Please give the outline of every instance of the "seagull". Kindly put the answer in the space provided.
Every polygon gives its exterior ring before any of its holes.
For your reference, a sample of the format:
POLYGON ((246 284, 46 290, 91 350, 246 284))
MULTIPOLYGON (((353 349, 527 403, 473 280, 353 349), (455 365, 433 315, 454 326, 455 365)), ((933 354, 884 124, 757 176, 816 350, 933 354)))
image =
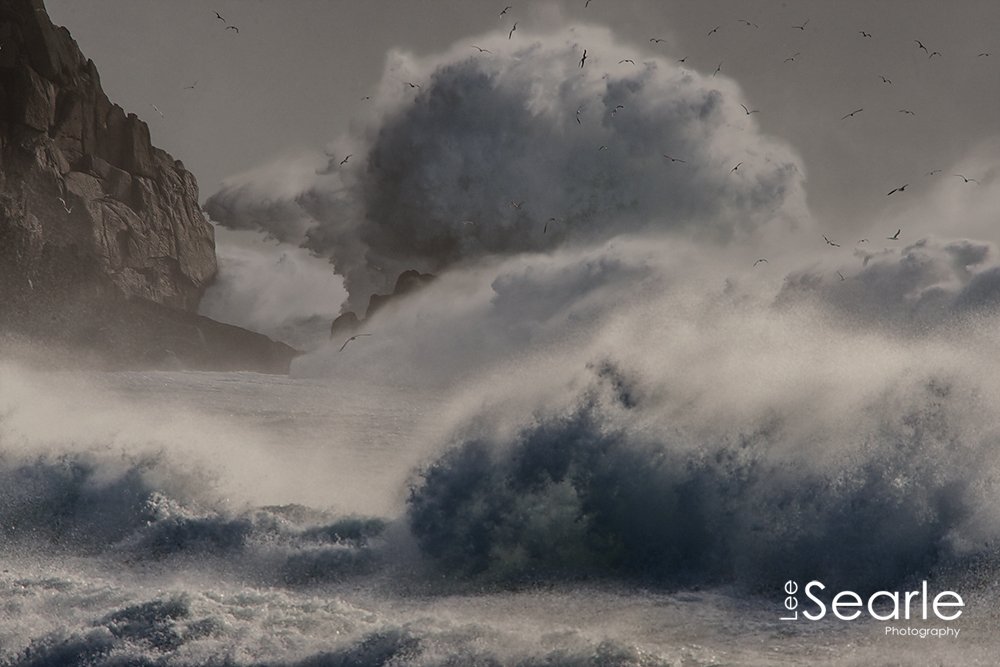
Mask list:
POLYGON ((759 258, 753 263, 753 267, 755 267, 760 263, 768 263, 768 260, 765 258, 759 258))
POLYGON ((977 57, 987 57, 991 55, 989 52, 984 52, 977 54, 977 57))
POLYGON ((687 56, 684 57, 679 59, 676 62, 685 63, 687 59, 687 56))
POLYGON ((630 59, 622 59, 624 60, 620 60, 618 64, 629 63, 633 64, 634 65, 636 64, 634 60, 630 59))
POLYGON ((408 86, 413 89, 417 89, 421 87, 419 84, 417 84, 407 81, 403 82, 408 86))
POLYGON ((239 29, 237 26, 233 25, 229 25, 224 29, 229 30, 234 30, 237 34, 239 33, 239 29))
POLYGON ((165 117, 163 113, 160 110, 155 104, 151 104, 151 106, 155 112, 156 111, 161 117, 161 118, 165 117))
POLYGON ((871 33, 869 33, 863 30, 859 31, 859 32, 862 36, 866 38, 870 38, 872 37, 871 33))
POLYGON ((550 222, 558 222, 558 219, 554 217, 550 217, 546 222, 544 226, 543 227, 543 235, 547 232, 547 228, 550 222))
POLYGON ((187 86, 184 87, 185 90, 192 89, 192 90, 195 89, 198 83, 198 81, 195 81, 193 85, 187 86))
POLYGON ((928 57, 929 59, 934 57, 935 55, 939 56, 943 55, 938 51, 934 51, 930 53, 928 57))
POLYGON ((892 81, 887 78, 883 75, 879 75, 879 76, 883 83, 888 84, 892 84, 892 81))
POLYGON ((800 52, 795 52, 792 56, 788 57, 783 61, 785 62, 794 62, 797 56, 800 55, 800 52))
POLYGON ((713 74, 713 77, 721 71, 722 64, 721 60, 720 62, 713 74))
POLYGON ((508 39, 510 40, 514 31, 516 31, 517 26, 517 22, 515 22, 509 32, 508 39))
POLYGON ((731 169, 730 173, 736 172, 743 163, 742 161, 738 163, 731 169))
POLYGON ((841 273, 838 269, 837 274, 840 278, 841 281, 845 281, 846 280, 842 273, 841 273))
POLYGON ((838 244, 834 242, 829 239, 824 235, 823 234, 824 241, 825 241, 827 245, 834 247, 842 247, 838 244))
POLYGON ((897 230, 893 236, 887 237, 887 240, 899 240, 899 236, 901 232, 901 229, 897 229, 897 230))
POLYGON ((618 111, 624 109, 624 105, 623 105, 618 104, 611 112, 611 116, 614 117, 618 111))
POLYGON ((721 26, 721 25, 715 27, 709 31, 707 36, 711 36, 714 33, 718 31, 721 26))
POLYGON ((373 335, 369 333, 360 333, 362 334, 357 334, 350 337, 344 342, 339 351, 342 352, 351 341, 355 340, 360 337, 373 335))
POLYGON ((582 122, 580 118, 580 115, 582 111, 582 107, 579 107, 576 112, 576 120, 578 124, 582 124, 582 122))
POLYGON ((752 110, 748 109, 745 105, 741 104, 740 106, 744 109, 745 112, 748 116, 753 113, 757 113, 760 111, 756 109, 752 110))
POLYGON ((492 53, 492 51, 483 48, 476 45, 471 45, 472 48, 476 48, 480 53, 492 53))
POLYGON ((936 169, 932 170, 925 175, 930 176, 931 176, 941 172, 944 171, 941 169, 936 169))
POLYGON ((841 120, 848 119, 846 118, 852 117, 857 113, 863 111, 863 108, 860 108, 847 114, 842 117, 841 120))
POLYGON ((603 151, 608 150, 608 146, 606 145, 601 145, 598 150, 601 151, 603 151))
POLYGON ((965 183, 973 182, 978 184, 979 182, 978 180, 971 178, 965 177, 964 175, 960 174, 955 174, 953 175, 963 179, 965 183))
POLYGON ((895 188, 889 192, 888 192, 886 196, 890 196, 896 192, 901 192, 905 191, 905 189, 910 184, 903 184, 905 185, 895 188))
POLYGON ((675 162, 686 163, 686 161, 685 160, 673 157, 663 153, 663 157, 671 161, 671 162, 675 162))
POLYGON ((341 166, 347 163, 348 161, 352 156, 352 154, 349 154, 339 163, 341 166))
POLYGON ((660 43, 666 41, 664 38, 651 38, 650 37, 649 42, 654 43, 660 43))
POLYGON ((72 212, 72 207, 69 206, 63 197, 58 197, 58 199, 61 203, 64 209, 67 213, 68 214, 72 212))
POLYGON ((505 15, 508 11, 508 10, 512 8, 512 6, 506 6, 500 13, 499 15, 501 16, 505 15))
POLYGON ((580 60, 580 68, 583 68, 586 60, 587 58, 587 51, 588 50, 584 49, 583 54, 580 60))
POLYGON ((920 40, 913 40, 918 46, 918 48, 923 50, 927 53, 927 50, 920 40))
POLYGON ((809 20, 808 18, 803 24, 799 25, 791 26, 795 29, 798 29, 803 31, 805 30, 805 26, 808 24, 809 20))
POLYGON ((910 110, 906 109, 901 109, 897 111, 908 115, 915 115, 915 113, 910 110))
POLYGON ((589 7, 589 5, 592 0, 586 0, 585 4, 585 8, 589 7))
POLYGON ((525 201, 523 200, 519 202, 513 200, 509 202, 511 207, 520 210, 525 201))
POLYGON ((868 240, 870 239, 864 238, 862 239, 861 239, 857 242, 858 244, 862 243, 866 243, 870 241, 868 240))
POLYGON ((759 25, 756 24, 744 19, 739 19, 738 22, 742 23, 748 27, 759 28, 759 25))
POLYGON ((216 11, 217 12, 214 12, 218 20, 219 20, 225 23, 227 21, 221 15, 221 14, 216 11))

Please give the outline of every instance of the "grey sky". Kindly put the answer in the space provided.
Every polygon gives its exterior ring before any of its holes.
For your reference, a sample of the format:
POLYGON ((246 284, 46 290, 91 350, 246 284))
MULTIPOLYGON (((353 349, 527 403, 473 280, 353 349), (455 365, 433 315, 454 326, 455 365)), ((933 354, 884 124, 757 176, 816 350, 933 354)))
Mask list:
POLYGON ((864 227, 897 204, 884 193, 905 182, 918 191, 930 169, 961 169, 960 160, 978 145, 1000 133, 1000 3, 990 0, 953 2, 875 1, 736 2, 727 0, 649 1, 574 0, 570 2, 366 1, 273 0, 255 2, 184 0, 47 0, 53 21, 69 28, 86 55, 96 61, 108 96, 149 121, 155 142, 182 159, 200 180, 203 198, 214 192, 222 179, 282 155, 322 147, 365 113, 363 98, 379 79, 387 50, 397 47, 425 55, 491 30, 508 31, 511 21, 498 15, 506 3, 522 34, 571 22, 589 22, 608 26, 636 48, 620 58, 655 53, 686 57, 688 66, 710 74, 718 66, 742 85, 763 130, 789 142, 806 161, 808 201, 824 226, 864 227), (241 29, 237 36, 214 17, 215 10, 241 29), (932 59, 913 40, 943 54, 932 59), (842 122, 841 116, 859 107, 866 111, 842 122), (153 103, 165 114, 162 119, 150 108, 153 103), (667 40, 651 45, 651 36, 667 40), (740 24, 744 18, 760 28, 740 24))

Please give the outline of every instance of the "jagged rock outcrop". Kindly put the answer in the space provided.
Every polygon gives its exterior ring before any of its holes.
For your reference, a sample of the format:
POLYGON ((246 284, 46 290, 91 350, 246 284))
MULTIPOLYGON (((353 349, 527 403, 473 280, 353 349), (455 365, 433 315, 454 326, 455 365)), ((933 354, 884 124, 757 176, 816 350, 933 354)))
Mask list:
POLYGON ((369 302, 363 319, 358 317, 353 311, 346 311, 340 314, 333 322, 331 326, 331 337, 344 333, 350 333, 359 329, 362 323, 370 318, 379 310, 400 298, 416 291, 427 285, 436 278, 433 274, 421 273, 415 270, 407 270, 400 274, 397 279, 392 292, 388 294, 374 294, 369 298, 369 302))
POLYGON ((95 63, 85 59, 66 29, 53 27, 40 0, 5 0, 0 6, 0 267, 5 298, 36 298, 31 292, 71 294, 78 290, 142 298, 175 308, 193 311, 216 270, 213 230, 201 214, 196 181, 180 162, 151 144, 149 130, 143 121, 109 101, 102 89, 95 63))
MULTIPOLYGON (((232 361, 233 350, 220 342, 227 332, 203 321, 200 334, 184 323, 195 321, 198 302, 217 272, 213 229, 201 213, 195 177, 167 153, 151 144, 148 125, 109 100, 102 89, 96 65, 85 58, 66 29, 52 25, 41 0, 1 0, 0 5, 0 332, 71 344, 77 342, 123 354, 132 347, 147 345, 154 356, 174 354, 152 327, 131 322, 131 318, 151 318, 163 328, 187 332, 201 356, 213 337, 204 335, 205 328, 219 332, 218 340, 232 361), (122 342, 132 334, 149 336, 148 340, 122 342), (81 334, 103 330, 101 337, 81 334)), ((294 351, 286 347, 272 349, 276 359, 290 359, 294 351)))

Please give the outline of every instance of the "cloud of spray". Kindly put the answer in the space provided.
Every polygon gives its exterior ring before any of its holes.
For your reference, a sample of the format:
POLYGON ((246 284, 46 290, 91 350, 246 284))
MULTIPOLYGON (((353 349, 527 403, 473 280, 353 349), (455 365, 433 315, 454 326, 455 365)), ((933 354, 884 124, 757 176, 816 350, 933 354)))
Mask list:
POLYGON ((217 231, 219 275, 200 303, 200 312, 214 319, 257 331, 301 349, 312 349, 328 339, 330 322, 337 314, 346 296, 341 279, 334 275, 329 263, 296 245, 265 239, 257 232, 227 230, 222 228, 217 231))
POLYGON ((805 217, 801 164, 788 148, 761 135, 753 118, 742 112, 740 87, 724 76, 706 77, 659 56, 643 57, 604 29, 578 26, 546 35, 519 34, 519 42, 491 35, 476 40, 491 53, 472 52, 465 42, 438 56, 422 58, 399 52, 389 54, 386 72, 371 105, 370 125, 337 143, 334 159, 299 178, 298 188, 285 187, 291 174, 269 169, 237 178, 208 200, 207 207, 213 218, 230 227, 256 227, 284 239, 301 236, 303 219, 308 219, 307 246, 331 257, 357 307, 374 291, 385 291, 401 271, 411 269, 434 273, 488 258, 602 242, 622 233, 670 233, 722 243, 749 238, 766 223, 791 224, 805 217), (589 53, 585 67, 578 65, 584 49, 589 53), (341 166, 338 156, 353 155, 341 166), (618 63, 630 56, 637 64, 618 63))

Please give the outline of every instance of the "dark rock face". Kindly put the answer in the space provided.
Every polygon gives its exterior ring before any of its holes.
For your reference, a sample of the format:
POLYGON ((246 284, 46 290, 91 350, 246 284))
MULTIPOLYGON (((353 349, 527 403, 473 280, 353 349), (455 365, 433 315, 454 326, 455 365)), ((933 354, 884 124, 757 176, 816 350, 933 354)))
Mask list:
POLYGON ((422 273, 415 270, 409 270, 400 274, 396 281, 393 291, 388 294, 372 294, 363 320, 351 311, 342 312, 333 322, 331 326, 331 337, 344 333, 348 334, 360 328, 361 324, 369 319, 380 309, 402 297, 418 290, 435 280, 435 275, 422 273))
POLYGON ((57 349, 75 349, 98 358, 104 365, 263 370, 284 373, 296 351, 265 337, 195 315, 200 299, 217 272, 214 231, 200 211, 197 182, 181 163, 151 144, 148 125, 109 100, 102 89, 95 64, 84 57, 66 29, 52 26, 41 0, 0 0, 0 341, 37 341, 57 349))
POLYGON ((40 0, 5 0, 0 7, 0 187, 0 295, 6 301, 36 297, 38 293, 71 297, 77 289, 112 296, 137 297, 179 309, 193 310, 217 270, 212 229, 200 212, 196 180, 177 160, 151 145, 148 127, 142 120, 110 102, 102 90, 95 65, 82 55, 66 29, 53 27, 40 0))

